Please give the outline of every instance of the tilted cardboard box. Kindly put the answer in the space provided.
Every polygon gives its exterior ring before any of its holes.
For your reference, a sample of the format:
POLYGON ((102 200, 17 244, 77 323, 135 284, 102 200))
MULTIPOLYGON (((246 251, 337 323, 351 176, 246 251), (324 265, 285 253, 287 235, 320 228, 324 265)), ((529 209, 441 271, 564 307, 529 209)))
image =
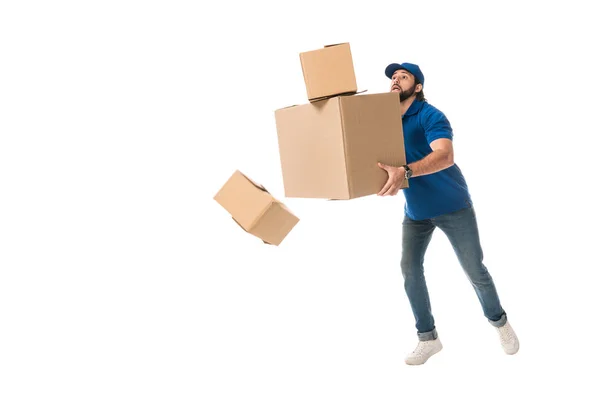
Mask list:
MULTIPOLYGON (((387 173, 378 166, 378 162, 394 166, 400 166, 406 163, 399 98, 398 93, 383 93, 378 94, 339 96, 312 103, 275 110, 276 126, 285 194, 286 197, 341 199, 350 199, 378 193, 384 185, 388 177, 387 173)), ((408 187, 408 182, 404 181, 403 188, 408 187)))
POLYGON ((329 45, 321 49, 300 53, 300 58, 308 99, 310 102, 315 101, 321 98, 334 96, 340 94, 357 92, 357 85, 351 52, 349 42, 335 45, 329 45))
POLYGON ((247 232, 261 239, 267 244, 279 245, 288 234, 292 230, 299 220, 285 205, 276 199, 262 186, 252 181, 237 169, 215 196, 214 199, 231 214, 232 218, 247 232))

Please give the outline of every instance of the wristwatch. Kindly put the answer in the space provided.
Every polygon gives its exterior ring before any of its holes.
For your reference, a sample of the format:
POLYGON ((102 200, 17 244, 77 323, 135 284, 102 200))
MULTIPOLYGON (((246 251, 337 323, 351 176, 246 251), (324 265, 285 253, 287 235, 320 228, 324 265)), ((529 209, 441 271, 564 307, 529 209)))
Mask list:
POLYGON ((405 165, 401 166, 405 169, 405 179, 407 180, 412 177, 413 173, 412 169, 407 165, 405 165))

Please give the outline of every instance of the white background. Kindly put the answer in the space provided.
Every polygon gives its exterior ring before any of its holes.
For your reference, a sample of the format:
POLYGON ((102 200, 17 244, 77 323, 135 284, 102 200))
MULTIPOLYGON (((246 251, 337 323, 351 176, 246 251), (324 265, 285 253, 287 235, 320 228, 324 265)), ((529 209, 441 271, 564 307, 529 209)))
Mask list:
POLYGON ((598 361, 598 207, 597 184, 599 63, 595 60, 599 30, 589 2, 364 2, 356 8, 345 2, 218 3, 191 1, 5 2, 0 7, 0 399, 315 399, 482 398, 596 398, 598 361), (399 267, 403 196, 336 201, 284 198, 273 111, 306 100, 298 53, 350 41, 359 88, 375 93, 389 90, 383 71, 388 62, 418 62, 426 76, 425 95, 447 115, 455 131, 455 159, 467 178, 477 211, 485 259, 522 346, 520 353, 506 357, 445 237, 437 231, 426 256, 426 273, 443 350, 422 367, 406 367, 402 358, 416 346, 416 334, 399 267), (236 168, 262 184, 300 216, 300 222, 279 247, 269 246, 242 231, 212 198, 236 168))

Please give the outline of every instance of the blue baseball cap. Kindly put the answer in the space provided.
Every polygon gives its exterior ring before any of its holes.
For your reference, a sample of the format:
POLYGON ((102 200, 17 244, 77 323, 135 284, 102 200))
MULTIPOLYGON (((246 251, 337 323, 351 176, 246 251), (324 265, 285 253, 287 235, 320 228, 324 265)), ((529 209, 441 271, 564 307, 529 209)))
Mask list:
POLYGON ((418 65, 410 63, 404 63, 400 64, 396 63, 391 63, 393 64, 388 65, 385 70, 385 74, 388 78, 392 78, 394 72, 400 69, 403 69, 411 73, 415 78, 418 83, 424 84, 424 76, 420 69, 418 65))

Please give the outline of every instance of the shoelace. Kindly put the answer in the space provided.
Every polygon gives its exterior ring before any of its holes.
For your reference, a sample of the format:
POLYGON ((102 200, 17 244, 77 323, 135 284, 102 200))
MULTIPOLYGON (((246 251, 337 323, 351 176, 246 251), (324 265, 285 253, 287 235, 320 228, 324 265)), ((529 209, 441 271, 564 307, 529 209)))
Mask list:
POLYGON ((502 342, 506 343, 510 342, 514 340, 515 336, 513 332, 509 327, 505 326, 499 328, 500 335, 502 342))
POLYGON ((428 347, 426 343, 423 342, 419 342, 419 343, 415 349, 412 354, 415 356, 420 356, 425 354, 425 349, 428 347))

